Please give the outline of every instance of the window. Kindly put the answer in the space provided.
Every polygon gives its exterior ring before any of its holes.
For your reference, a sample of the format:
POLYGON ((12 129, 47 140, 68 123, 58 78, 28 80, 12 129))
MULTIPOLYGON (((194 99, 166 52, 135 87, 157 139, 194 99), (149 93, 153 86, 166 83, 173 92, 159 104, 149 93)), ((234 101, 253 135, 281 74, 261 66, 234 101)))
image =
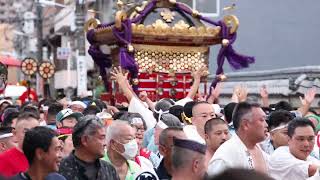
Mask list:
POLYGON ((195 9, 200 12, 203 16, 207 16, 214 17, 219 16, 220 10, 220 0, 178 0, 177 2, 185 3, 193 9, 195 9))

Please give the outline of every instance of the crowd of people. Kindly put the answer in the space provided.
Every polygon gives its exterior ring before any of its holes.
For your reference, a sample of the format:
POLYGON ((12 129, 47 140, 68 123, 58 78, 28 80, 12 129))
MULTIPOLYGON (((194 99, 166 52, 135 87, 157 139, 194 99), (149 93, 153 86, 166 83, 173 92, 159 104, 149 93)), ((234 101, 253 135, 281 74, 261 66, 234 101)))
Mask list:
POLYGON ((1 99, 0 104, 1 123, 0 132, 0 179, 29 180, 41 180, 45 179, 64 180, 104 180, 108 179, 135 180, 165 180, 169 179, 178 180, 199 180, 204 179, 221 180, 262 179, 291 180, 320 179, 319 173, 320 163, 319 149, 320 141, 317 134, 320 129, 320 116, 318 112, 310 108, 317 92, 314 88, 308 90, 301 100, 301 107, 293 108, 287 101, 281 101, 275 104, 269 104, 267 87, 261 87, 261 102, 255 102, 248 99, 247 86, 236 86, 229 103, 222 108, 219 104, 219 99, 222 83, 217 84, 209 97, 202 97, 198 92, 201 78, 205 72, 205 66, 193 73, 193 84, 185 99, 175 100, 164 98, 156 102, 150 100, 146 92, 136 94, 129 83, 125 72, 119 68, 114 68, 111 75, 128 102, 127 106, 112 106, 100 100, 89 97, 76 98, 70 102, 63 98, 54 100, 50 99, 44 99, 39 102, 27 102, 20 106, 14 105, 10 99, 1 99))

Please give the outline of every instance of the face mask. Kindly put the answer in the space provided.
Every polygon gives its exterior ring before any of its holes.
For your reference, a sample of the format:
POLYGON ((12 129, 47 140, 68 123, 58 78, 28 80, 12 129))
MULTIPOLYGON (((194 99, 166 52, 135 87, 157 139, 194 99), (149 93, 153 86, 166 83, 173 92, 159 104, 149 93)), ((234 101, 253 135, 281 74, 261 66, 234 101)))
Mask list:
POLYGON ((136 156, 138 151, 138 147, 137 143, 135 139, 132 139, 131 141, 125 144, 119 143, 122 144, 124 147, 125 151, 122 153, 121 154, 124 158, 128 159, 132 159, 136 156))

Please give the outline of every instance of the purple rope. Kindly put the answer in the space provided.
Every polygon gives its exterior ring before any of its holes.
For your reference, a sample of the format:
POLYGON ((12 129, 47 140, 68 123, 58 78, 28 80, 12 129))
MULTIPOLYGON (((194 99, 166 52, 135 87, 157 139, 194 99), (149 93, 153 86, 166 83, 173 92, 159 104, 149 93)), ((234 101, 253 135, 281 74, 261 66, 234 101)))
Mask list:
MULTIPOLYGON (((131 23, 135 23, 142 20, 143 16, 144 17, 153 9, 157 2, 157 0, 152 0, 146 7, 134 20, 127 19, 121 23, 123 28, 122 31, 114 27, 112 29, 113 34, 117 38, 120 43, 120 50, 119 52, 120 64, 122 68, 129 70, 132 78, 138 78, 138 67, 134 59, 134 52, 128 52, 127 47, 131 42, 132 38, 132 34, 131 23)), ((96 43, 94 39, 94 35, 95 33, 94 29, 87 32, 87 39, 91 45, 88 51, 92 57, 94 61, 100 68, 100 73, 103 78, 106 88, 108 90, 106 78, 107 75, 105 69, 107 67, 111 67, 112 63, 110 57, 102 52, 98 46, 94 45, 96 43)), ((111 23, 99 25, 97 28, 104 28, 112 26, 116 23, 112 22, 111 23)), ((137 92, 137 86, 134 85, 133 88, 137 92)))
POLYGON ((138 23, 139 21, 139 24, 143 17, 144 17, 154 8, 157 2, 157 0, 153 0, 142 10, 144 11, 141 11, 137 17, 132 20, 132 23, 138 23))
POLYGON ((116 27, 113 27, 112 31, 114 36, 119 40, 121 44, 126 44, 124 45, 131 43, 128 40, 128 36, 126 34, 128 28, 126 24, 124 23, 122 23, 122 26, 124 30, 123 32, 119 31, 116 27))
MULTIPOLYGON (((105 68, 110 68, 112 65, 112 63, 110 55, 106 54, 103 53, 100 49, 98 45, 96 45, 96 41, 94 40, 95 30, 96 29, 92 29, 88 31, 86 35, 87 39, 91 45, 90 46, 88 50, 88 52, 91 56, 94 62, 98 65, 100 70, 99 72, 102 78, 106 91, 110 90, 109 89, 109 85, 108 78, 105 68)), ((110 23, 108 24, 100 25, 99 24, 97 28, 104 28, 112 25, 115 23, 110 23)))
POLYGON ((98 25, 98 27, 104 28, 112 26, 116 23, 114 21, 112 22, 98 25))
MULTIPOLYGON (((134 52, 129 52, 127 48, 129 44, 131 44, 132 37, 132 33, 131 24, 132 23, 130 19, 127 19, 122 22, 122 30, 117 29, 119 28, 113 27, 112 31, 114 35, 118 40, 120 42, 119 47, 120 45, 119 58, 121 67, 125 69, 129 70, 130 74, 131 74, 131 78, 137 78, 138 76, 138 67, 134 59, 134 52)), ((132 87, 135 92, 137 92, 138 88, 138 86, 137 85, 133 85, 132 87)))
MULTIPOLYGON (((238 53, 233 49, 232 44, 235 42, 237 35, 236 33, 232 34, 229 34, 230 30, 223 21, 220 21, 216 22, 200 15, 198 17, 199 19, 208 23, 212 25, 219 26, 221 27, 221 38, 229 40, 229 44, 226 46, 222 46, 220 50, 219 51, 217 58, 217 66, 216 75, 219 75, 223 73, 223 67, 225 59, 226 58, 231 67, 236 70, 248 67, 250 66, 248 65, 255 62, 255 58, 253 57, 243 55, 238 53)), ((184 4, 178 3, 176 5, 177 8, 190 15, 192 15, 192 11, 186 6, 184 4)), ((220 80, 217 76, 210 85, 209 96, 211 95, 211 87, 215 87, 216 85, 220 80)))
POLYGON ((108 77, 105 68, 110 68, 112 65, 112 63, 110 55, 106 54, 103 53, 100 49, 98 45, 93 45, 95 44, 91 45, 90 46, 88 52, 91 56, 94 62, 99 66, 100 70, 100 74, 104 82, 105 88, 108 92, 109 86, 109 82, 107 81, 108 77))

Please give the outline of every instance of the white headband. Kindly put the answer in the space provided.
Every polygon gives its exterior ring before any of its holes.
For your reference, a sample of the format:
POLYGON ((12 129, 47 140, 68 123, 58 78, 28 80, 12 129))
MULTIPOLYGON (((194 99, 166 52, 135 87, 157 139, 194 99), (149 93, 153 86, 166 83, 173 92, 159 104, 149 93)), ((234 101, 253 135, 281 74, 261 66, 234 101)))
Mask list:
POLYGON ((284 124, 286 125, 282 125, 275 128, 269 131, 272 132, 278 130, 283 129, 288 127, 288 124, 284 124))
POLYGON ((154 110, 154 111, 159 114, 158 119, 158 123, 160 121, 162 114, 166 114, 169 113, 169 109, 168 111, 162 111, 162 109, 158 110, 160 111, 154 110))
POLYGON ((8 134, 4 134, 0 135, 0 139, 2 139, 13 136, 13 133, 6 133, 8 134))
POLYGON ((141 118, 135 117, 137 118, 132 118, 132 122, 130 123, 135 124, 139 123, 143 124, 143 122, 141 118))
POLYGON ((159 122, 158 120, 157 126, 158 126, 162 129, 167 129, 168 127, 164 122, 160 120, 159 122))
POLYGON ((75 105, 79 105, 83 107, 84 108, 88 107, 87 106, 84 102, 80 101, 72 101, 69 106, 75 105))
POLYGON ((41 105, 43 111, 48 111, 49 107, 50 106, 41 105))

